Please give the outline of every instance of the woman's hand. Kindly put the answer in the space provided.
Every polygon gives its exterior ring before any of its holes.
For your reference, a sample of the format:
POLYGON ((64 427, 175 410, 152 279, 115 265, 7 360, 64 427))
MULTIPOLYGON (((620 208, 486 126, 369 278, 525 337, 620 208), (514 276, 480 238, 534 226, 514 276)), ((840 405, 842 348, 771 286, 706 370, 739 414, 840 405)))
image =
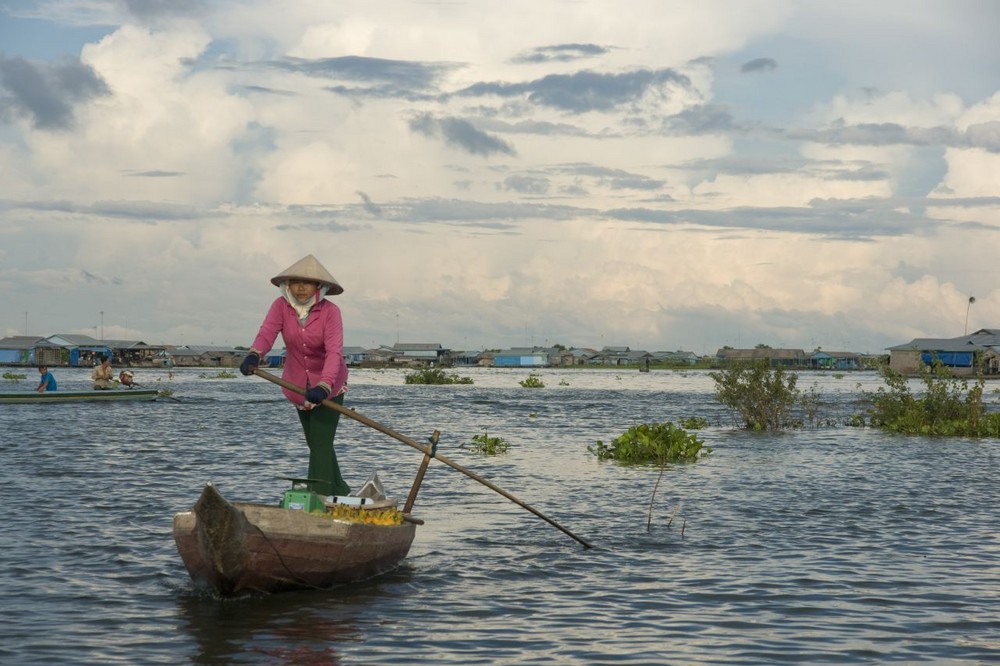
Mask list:
POLYGON ((252 352, 247 355, 240 365, 240 372, 245 376, 249 376, 255 372, 260 363, 260 355, 255 352, 252 352))
POLYGON ((305 396, 307 401, 314 404, 321 404, 329 395, 329 391, 321 387, 318 386, 307 389, 305 396))

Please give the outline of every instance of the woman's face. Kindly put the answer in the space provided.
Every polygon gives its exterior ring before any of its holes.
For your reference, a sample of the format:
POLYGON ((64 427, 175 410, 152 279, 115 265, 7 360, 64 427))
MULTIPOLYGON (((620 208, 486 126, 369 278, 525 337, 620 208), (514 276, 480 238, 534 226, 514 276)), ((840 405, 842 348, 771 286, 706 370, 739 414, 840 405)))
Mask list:
POLYGON ((304 304, 310 301, 315 295, 318 289, 318 283, 300 280, 289 280, 289 291, 298 302, 304 304))

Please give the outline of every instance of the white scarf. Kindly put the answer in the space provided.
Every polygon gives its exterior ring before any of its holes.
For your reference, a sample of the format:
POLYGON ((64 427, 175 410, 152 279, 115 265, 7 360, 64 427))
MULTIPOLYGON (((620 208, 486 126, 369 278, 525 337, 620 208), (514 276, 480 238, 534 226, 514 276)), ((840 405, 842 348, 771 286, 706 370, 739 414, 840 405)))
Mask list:
POLYGON ((304 304, 299 302, 289 290, 289 285, 287 280, 280 283, 280 290, 283 296, 286 300, 296 311, 301 325, 304 325, 313 306, 321 300, 325 296, 329 289, 328 285, 320 285, 314 297, 304 304))

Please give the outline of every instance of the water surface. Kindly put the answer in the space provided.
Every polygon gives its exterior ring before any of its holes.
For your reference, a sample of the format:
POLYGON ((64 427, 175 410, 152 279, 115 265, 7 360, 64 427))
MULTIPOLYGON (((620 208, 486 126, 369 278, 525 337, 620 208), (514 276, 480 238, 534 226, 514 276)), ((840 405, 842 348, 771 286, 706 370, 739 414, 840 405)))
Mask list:
MULTIPOLYGON (((703 372, 576 370, 539 370, 545 389, 521 389, 527 370, 458 369, 476 381, 472 386, 406 386, 401 371, 354 371, 346 405, 419 441, 441 430, 440 452, 486 477, 596 546, 590 550, 525 510, 442 464, 432 463, 413 512, 425 521, 403 566, 374 580, 333 590, 223 600, 194 589, 171 541, 171 515, 191 507, 206 480, 235 500, 277 501, 285 485, 278 477, 305 475, 307 452, 294 414, 276 387, 258 378, 218 378, 214 369, 140 370, 137 383, 173 390, 173 398, 145 404, 0 405, 0 489, 5 513, 0 525, 0 663, 21 664, 421 664, 987 663, 1000 661, 1000 493, 996 480, 998 441, 895 436, 841 425, 774 434, 742 433, 714 399, 714 382, 703 372), (715 452, 697 464, 667 468, 654 495, 659 469, 597 462, 586 447, 610 440, 634 424, 703 415, 711 425, 699 434, 715 452), (511 442, 508 454, 483 458, 461 447, 483 431, 511 442)), ((346 477, 357 487, 375 470, 391 493, 405 498, 421 454, 361 424, 343 420, 337 446, 346 477)), ((831 419, 841 423, 855 408, 860 392, 880 385, 874 374, 801 374, 799 388, 815 386, 831 419)), ((60 390, 87 387, 86 371, 59 369, 60 390)))

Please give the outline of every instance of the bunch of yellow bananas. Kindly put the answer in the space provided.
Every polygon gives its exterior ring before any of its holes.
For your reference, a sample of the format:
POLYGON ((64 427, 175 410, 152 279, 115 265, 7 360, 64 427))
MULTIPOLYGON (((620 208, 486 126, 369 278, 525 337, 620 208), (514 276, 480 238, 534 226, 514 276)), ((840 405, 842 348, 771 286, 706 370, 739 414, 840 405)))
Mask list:
POLYGON ((315 511, 311 513, 315 515, 361 523, 381 525, 398 525, 403 523, 403 513, 394 508, 386 508, 369 510, 359 506, 351 506, 344 504, 336 504, 323 511, 315 511))

